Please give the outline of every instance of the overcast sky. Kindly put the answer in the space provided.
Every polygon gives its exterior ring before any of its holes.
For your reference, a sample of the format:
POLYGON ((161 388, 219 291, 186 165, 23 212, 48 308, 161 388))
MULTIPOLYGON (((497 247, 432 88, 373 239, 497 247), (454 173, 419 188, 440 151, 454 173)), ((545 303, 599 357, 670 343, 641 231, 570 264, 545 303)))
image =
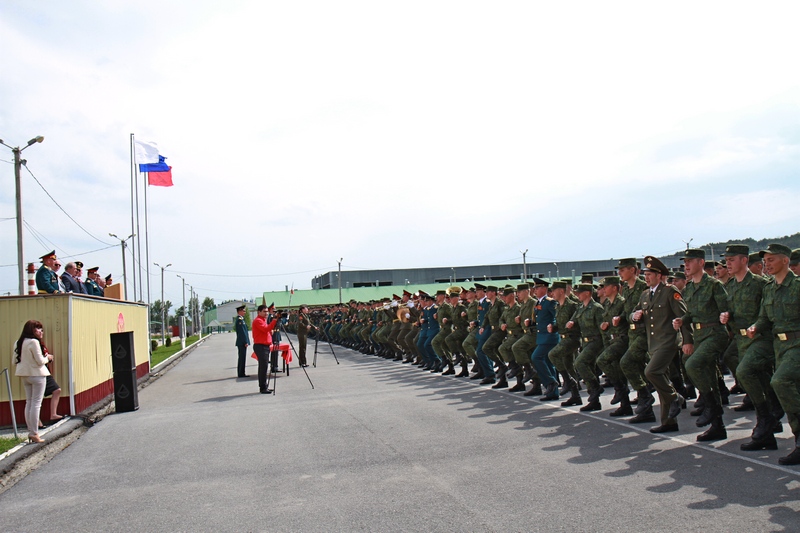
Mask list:
MULTIPOLYGON (((55 248, 63 261, 78 259, 122 280, 121 247, 107 234, 130 235, 130 136, 157 143, 173 170, 174 187, 148 189, 151 263, 172 264, 165 274, 165 298, 180 306, 181 274, 203 296, 221 300, 259 296, 263 291, 310 287, 312 276, 336 269, 341 256, 343 270, 522 262, 520 250, 528 249, 528 262, 671 254, 693 238, 693 245, 738 238, 783 236, 800 230, 800 70, 798 66, 800 4, 793 2, 438 2, 107 1, 5 1, 0 4, 0 138, 15 147, 40 134, 46 139, 22 152, 32 173, 55 200, 88 234, 62 213, 24 168, 22 174, 25 263, 55 248)), ((0 146, 0 293, 17 293, 16 240, 12 153, 0 146)), ((151 299, 160 299, 160 269, 151 267, 151 299)))

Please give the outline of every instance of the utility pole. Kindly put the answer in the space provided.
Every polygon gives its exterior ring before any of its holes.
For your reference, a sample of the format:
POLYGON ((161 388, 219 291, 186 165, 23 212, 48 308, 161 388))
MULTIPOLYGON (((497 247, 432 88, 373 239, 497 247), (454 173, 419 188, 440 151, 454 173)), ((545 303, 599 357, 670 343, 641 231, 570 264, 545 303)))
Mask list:
POLYGON ((119 238, 116 234, 109 233, 110 237, 120 240, 122 255, 123 279, 124 300, 128 301, 127 290, 126 267, 125 250, 127 246, 126 242, 130 239, 136 235, 134 234, 130 235, 124 239, 119 238))
POLYGON ((182 281, 182 289, 183 311, 181 318, 181 349, 185 349, 186 345, 186 312, 187 314, 185 295, 185 280, 181 275, 176 274, 182 281))
POLYGON ((527 272, 526 255, 528 251, 528 249, 524 250, 526 251, 520 251, 523 257, 523 274, 524 278, 523 282, 527 282, 528 278, 527 272))
POLYGON ((17 255, 18 265, 19 295, 26 295, 26 286, 23 247, 23 222, 22 211, 21 188, 21 166, 26 164, 26 160, 21 159, 21 152, 33 144, 43 142, 44 136, 38 136, 28 141, 27 145, 21 148, 17 147, 12 147, 5 143, 0 139, 1 144, 11 149, 14 156, 14 161, 16 204, 17 255))
POLYGON ((343 304, 342 303, 342 287, 341 266, 343 259, 342 257, 338 262, 338 278, 339 300, 339 305, 343 304))

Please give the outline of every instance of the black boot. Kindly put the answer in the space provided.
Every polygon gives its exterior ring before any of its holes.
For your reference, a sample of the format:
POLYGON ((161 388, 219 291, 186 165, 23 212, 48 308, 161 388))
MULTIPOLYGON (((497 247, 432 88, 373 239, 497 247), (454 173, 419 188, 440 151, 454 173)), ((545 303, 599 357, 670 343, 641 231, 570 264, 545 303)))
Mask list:
POLYGON ((768 436, 761 440, 756 440, 753 438, 749 441, 740 445, 740 450, 745 451, 777 450, 778 446, 777 441, 771 432, 768 436))
POLYGON ((755 410, 755 406, 749 397, 749 395, 745 395, 741 404, 732 409, 737 412, 742 412, 755 410))
POLYGON ((505 370, 499 377, 499 381, 497 381, 491 388, 495 389, 508 388, 508 383, 505 374, 505 370))
POLYGON ((462 359, 461 363, 461 367, 462 369, 460 373, 455 376, 457 377, 469 377, 468 363, 467 361, 462 359))
POLYGON ((523 371, 523 383, 526 383, 533 379, 534 375, 535 374, 531 364, 527 363, 522 365, 523 371))
POLYGON ((580 405, 583 403, 580 394, 580 390, 577 382, 570 376, 570 392, 572 396, 560 404, 564 407, 571 406, 580 405))
POLYGON ((723 410, 722 406, 717 404, 717 400, 713 394, 708 394, 705 400, 705 407, 702 413, 696 421, 697 427, 703 427, 712 423, 723 414, 723 410))
POLYGON ((520 374, 522 370, 521 366, 514 361, 508 365, 508 370, 506 374, 506 379, 512 379, 516 377, 520 374))
POLYGON ((757 416, 757 422, 751 436, 753 441, 761 441, 769 437, 774 438, 773 429, 776 421, 770 412, 768 404, 764 404, 756 408, 757 416))
POLYGON ((629 397, 627 390, 620 398, 620 404, 618 408, 614 411, 610 413, 610 416, 613 417, 628 416, 633 415, 633 409, 632 409, 629 397))
POLYGON ((540 401, 551 401, 559 399, 558 383, 554 381, 547 385, 544 396, 540 397, 540 401))
POLYGON ((725 383, 723 378, 719 376, 718 382, 718 386, 720 393, 721 405, 729 405, 729 400, 730 392, 725 383))
POLYGON ((562 379, 563 385, 559 392, 563 396, 570 392, 572 379, 567 372, 561 372, 562 379))
POLYGON ((442 373, 442 375, 455 375, 455 373, 454 364, 450 361, 449 360, 446 362, 447 366, 447 370, 442 373))
POLYGON ((513 387, 509 389, 509 392, 524 392, 526 389, 523 379, 523 375, 521 371, 517 373, 516 378, 517 382, 513 387))
POLYGON ((620 403, 623 396, 627 397, 629 392, 628 386, 624 383, 615 383, 614 386, 615 393, 610 403, 613 405, 620 403))
POLYGON ((647 409, 637 414, 632 418, 628 422, 632 424, 647 423, 652 423, 656 421, 656 418, 652 407, 648 407, 647 409))
POLYGON ((795 435, 795 447, 793 451, 788 455, 784 457, 778 458, 778 463, 782 465, 796 465, 800 464, 800 435, 795 435))
POLYGON ((706 403, 706 395, 701 392, 699 395, 697 400, 694 405, 694 409, 690 413, 691 416, 700 416, 705 409, 706 403))
POLYGON ((483 379, 486 377, 482 367, 478 366, 477 371, 474 375, 470 376, 470 379, 476 380, 479 379, 483 379))
POLYGON ((727 439, 727 433, 722 420, 722 415, 717 415, 711 421, 711 425, 709 429, 697 436, 696 440, 699 442, 715 441, 727 439))

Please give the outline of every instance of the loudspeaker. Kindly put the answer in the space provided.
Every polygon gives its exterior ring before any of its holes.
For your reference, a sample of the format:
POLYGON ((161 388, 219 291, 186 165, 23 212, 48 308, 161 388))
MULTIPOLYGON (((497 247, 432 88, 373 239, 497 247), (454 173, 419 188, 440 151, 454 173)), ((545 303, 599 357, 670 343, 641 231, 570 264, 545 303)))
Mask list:
POLYGON ((114 386, 115 406, 116 412, 128 412, 138 410, 138 392, 136 375, 136 371, 127 370, 129 371, 118 371, 114 373, 114 386))
POLYGON ((114 333, 110 334, 111 344, 112 368, 114 372, 135 370, 136 366, 135 360, 133 332, 123 332, 119 333, 114 333))

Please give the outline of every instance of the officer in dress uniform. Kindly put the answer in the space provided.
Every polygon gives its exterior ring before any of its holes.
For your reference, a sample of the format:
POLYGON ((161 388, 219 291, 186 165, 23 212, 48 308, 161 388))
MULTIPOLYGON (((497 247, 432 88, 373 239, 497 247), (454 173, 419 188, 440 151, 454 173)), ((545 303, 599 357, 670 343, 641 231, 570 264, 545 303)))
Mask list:
POLYGON ((245 372, 247 346, 248 347, 250 343, 249 329, 245 319, 246 304, 244 304, 236 308, 237 314, 235 321, 236 340, 235 345, 237 346, 238 352, 237 378, 245 378, 249 376, 245 372))
POLYGON ((103 291, 95 279, 99 277, 97 273, 100 267, 92 267, 87 270, 87 279, 85 283, 86 293, 93 296, 103 296, 103 291))
POLYGON ((55 262, 57 261, 55 250, 54 250, 40 257, 42 265, 38 270, 35 278, 38 291, 39 294, 54 293, 58 293, 62 292, 59 287, 58 277, 54 269, 55 262))
POLYGON ((550 359, 549 354, 559 341, 559 335, 551 330, 556 324, 556 313, 558 304, 555 299, 547 295, 549 282, 538 278, 534 278, 534 292, 537 302, 534 307, 534 313, 536 332, 536 347, 530 358, 537 372, 541 387, 545 388, 541 401, 550 401, 559 399, 557 371, 550 359))

